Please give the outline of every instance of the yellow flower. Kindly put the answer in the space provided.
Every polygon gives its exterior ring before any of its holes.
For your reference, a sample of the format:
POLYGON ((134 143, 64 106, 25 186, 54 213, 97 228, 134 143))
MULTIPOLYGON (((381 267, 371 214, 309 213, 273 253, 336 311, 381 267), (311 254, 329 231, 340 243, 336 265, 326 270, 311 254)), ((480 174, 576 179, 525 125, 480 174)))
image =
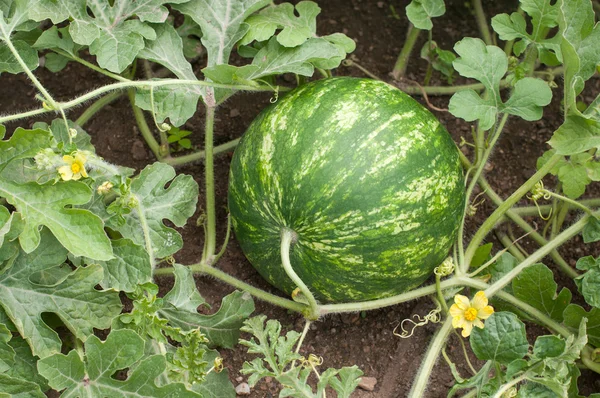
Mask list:
POLYGON ((484 320, 494 313, 494 308, 488 305, 488 300, 483 291, 478 291, 471 302, 466 296, 456 294, 454 298, 455 303, 451 307, 449 311, 453 319, 452 324, 454 328, 462 328, 462 337, 468 337, 471 333, 473 326, 476 326, 480 328, 484 327, 482 320, 484 320))
POLYGON ((87 173, 85 169, 85 163, 87 159, 82 153, 78 152, 74 156, 66 155, 63 156, 63 161, 67 164, 58 168, 58 171, 64 181, 74 180, 78 180, 82 177, 88 177, 87 173))

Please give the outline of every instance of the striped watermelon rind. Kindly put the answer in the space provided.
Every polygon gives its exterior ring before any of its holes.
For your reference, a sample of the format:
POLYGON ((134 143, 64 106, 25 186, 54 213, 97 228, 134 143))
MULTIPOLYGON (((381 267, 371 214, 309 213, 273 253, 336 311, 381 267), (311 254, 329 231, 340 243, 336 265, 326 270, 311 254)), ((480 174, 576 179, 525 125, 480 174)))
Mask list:
POLYGON ((281 264, 280 237, 282 229, 289 228, 296 233, 297 239, 290 251, 291 265, 319 301, 350 302, 382 298, 404 292, 421 284, 446 257, 455 239, 464 209, 464 179, 457 148, 446 130, 432 114, 408 95, 382 82, 353 78, 331 78, 303 85, 263 111, 251 124, 235 151, 230 170, 229 205, 237 240, 248 259, 264 278, 278 288, 290 294, 296 287, 286 274, 281 264))

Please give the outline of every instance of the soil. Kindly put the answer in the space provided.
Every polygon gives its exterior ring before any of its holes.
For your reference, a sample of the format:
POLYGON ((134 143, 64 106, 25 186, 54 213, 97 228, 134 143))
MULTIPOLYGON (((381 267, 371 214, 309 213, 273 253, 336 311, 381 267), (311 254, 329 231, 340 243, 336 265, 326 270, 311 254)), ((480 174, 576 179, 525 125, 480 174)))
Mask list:
MULTIPOLYGON (((352 397, 362 398, 406 396, 430 340, 435 330, 435 324, 417 328, 410 339, 402 339, 393 335, 393 331, 400 321, 416 314, 425 315, 432 309, 431 300, 424 299, 362 314, 332 315, 313 323, 302 349, 303 354, 314 353, 324 358, 323 368, 358 365, 367 376, 376 378, 377 383, 373 392, 358 389, 352 397)), ((383 0, 330 0, 319 2, 322 10, 318 20, 318 32, 325 34, 342 31, 357 42, 357 48, 352 57, 355 61, 386 81, 393 82, 390 74, 407 32, 407 21, 402 12, 408 1, 383 0), (396 19, 390 5, 402 15, 396 19)), ((510 119, 490 164, 486 169, 487 177, 499 194, 506 197, 535 172, 536 159, 549 147, 546 143, 561 122, 560 101, 561 91, 556 89, 553 103, 546 108, 543 120, 531 123, 515 118, 510 119)), ((113 163, 140 169, 155 160, 138 132, 128 100, 125 96, 106 107, 85 125, 85 129, 92 135, 98 154, 113 163)), ((218 111, 215 132, 215 144, 220 144, 241 136, 250 122, 268 103, 271 94, 240 94, 228 100, 218 111)), ((109 82, 108 79, 78 64, 71 63, 61 73, 53 74, 42 68, 35 72, 47 89, 59 100, 69 99, 109 82)), ((433 37, 443 49, 451 49, 454 43, 464 37, 478 37, 477 25, 467 2, 455 0, 447 2, 447 14, 434 22, 433 37)), ((23 75, 1 75, 0 108, 3 114, 38 107, 34 97, 36 91, 23 75)), ((223 270, 262 289, 276 293, 258 274, 247 261, 233 237, 218 265, 223 270)), ((219 222, 218 241, 222 242, 225 234, 227 177, 231 153, 217 157, 215 168, 217 205, 219 222)), ((190 264, 199 261, 203 240, 202 228, 196 226, 195 220, 201 209, 181 230, 185 246, 175 257, 179 263, 190 264)), ((432 398, 445 397, 454 380, 445 361, 438 361, 432 376, 426 396, 432 398)), ((256 300, 256 313, 280 320, 286 330, 301 330, 304 323, 301 316, 256 300)), ((222 298, 234 289, 210 278, 196 277, 197 287, 208 302, 217 310, 222 298)), ((238 371, 249 357, 244 346, 221 351, 234 386, 248 380, 238 371)), ((578 237, 560 250, 572 267, 582 255, 600 255, 599 245, 582 245, 582 240, 578 237)), ((471 125, 444 112, 434 111, 458 143, 461 137, 470 138, 471 125)), ((422 82, 427 64, 417 54, 426 39, 422 34, 408 68, 408 79, 422 82)), ((184 128, 193 132, 192 141, 198 148, 202 147, 203 112, 201 106, 197 115, 185 124, 184 128)), ((252 389, 250 397, 278 397, 278 384, 272 380, 263 380, 252 389)), ((457 338, 453 337, 448 344, 448 354, 457 363, 460 374, 469 375, 457 338)), ((581 393, 586 395, 600 390, 600 379, 594 374, 585 371, 580 381, 581 393)), ((485 1, 487 15, 516 10, 517 1, 494 2, 485 1)), ((179 172, 193 175, 201 188, 199 203, 204 203, 202 163, 181 167, 179 172)), ((472 235, 480 223, 494 208, 486 201, 468 224, 468 233, 472 235)), ((336 75, 364 76, 359 69, 343 66, 335 71, 336 75)), ((430 102, 438 108, 447 108, 449 97, 431 97, 430 102)), ((157 280, 163 294, 172 287, 172 279, 163 277, 157 280)), ((531 343, 542 330, 534 325, 528 325, 531 343)), ((590 93, 600 93, 600 79, 595 79, 590 93)), ((559 277, 560 284, 575 290, 570 279, 559 277)), ((435 72, 431 85, 446 85, 435 72)), ((525 241, 524 248, 530 252, 536 249, 535 244, 525 241)), ((76 109, 68 115, 74 120, 83 109, 76 109)), ((37 119, 19 123, 24 127, 30 127, 37 119)), ((8 132, 18 126, 15 122, 6 126, 8 132)), ((501 247, 494 237, 490 237, 496 248, 501 247)), ((196 70, 202 68, 202 59, 195 66, 196 70)), ((469 147, 464 147, 465 154, 470 155, 469 147)), ((547 180, 549 187, 554 184, 551 178, 547 180)), ((471 355, 471 360, 477 364, 477 359, 471 355)), ((548 258, 546 264, 554 266, 548 258)))

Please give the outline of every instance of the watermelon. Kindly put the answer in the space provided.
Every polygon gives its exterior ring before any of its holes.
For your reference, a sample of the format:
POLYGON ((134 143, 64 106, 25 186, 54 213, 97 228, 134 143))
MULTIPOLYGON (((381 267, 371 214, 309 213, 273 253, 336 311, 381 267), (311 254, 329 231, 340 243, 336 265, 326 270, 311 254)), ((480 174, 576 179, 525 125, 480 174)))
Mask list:
POLYGON ((349 302, 376 299, 402 293, 421 284, 446 257, 455 240, 464 209, 464 179, 457 148, 447 131, 431 113, 408 95, 385 83, 373 80, 344 77, 315 81, 297 88, 266 109, 252 122, 236 149, 231 163, 228 200, 236 238, 249 261, 268 282, 289 294, 296 288, 282 267, 280 249, 282 229, 288 228, 294 232, 294 242, 289 253, 292 267, 320 302, 349 302))

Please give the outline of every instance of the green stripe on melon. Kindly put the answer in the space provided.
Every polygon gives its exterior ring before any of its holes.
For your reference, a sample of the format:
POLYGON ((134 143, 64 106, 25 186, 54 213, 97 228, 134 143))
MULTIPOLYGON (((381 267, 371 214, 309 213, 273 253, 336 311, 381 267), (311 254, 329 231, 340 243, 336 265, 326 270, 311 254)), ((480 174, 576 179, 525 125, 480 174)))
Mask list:
POLYGON ((297 240, 291 249, 291 265, 318 300, 333 302, 360 301, 385 297, 404 292, 421 284, 446 257, 454 241, 464 208, 464 180, 457 149, 448 133, 433 115, 408 95, 382 82, 352 78, 332 78, 303 85, 263 111, 251 124, 235 151, 231 167, 229 187, 229 206, 237 239, 248 259, 267 281, 289 294, 296 288, 281 266, 280 237, 283 228, 289 228, 297 234, 297 240))

